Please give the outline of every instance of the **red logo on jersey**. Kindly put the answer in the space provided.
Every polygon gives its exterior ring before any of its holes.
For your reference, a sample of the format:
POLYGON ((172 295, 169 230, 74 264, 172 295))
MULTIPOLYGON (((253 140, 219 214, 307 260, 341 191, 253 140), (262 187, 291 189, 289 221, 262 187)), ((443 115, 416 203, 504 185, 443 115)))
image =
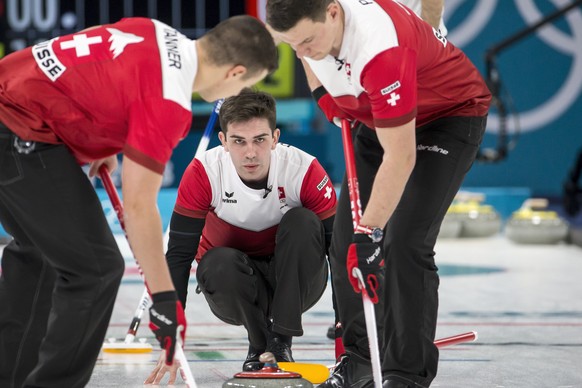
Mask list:
POLYGON ((284 187, 278 187, 278 196, 280 201, 283 200, 287 199, 286 198, 284 187))
POLYGON ((347 78, 349 83, 351 83, 351 64, 350 64, 346 62, 345 65, 345 70, 347 78))
POLYGON ((284 187, 278 187, 278 194, 280 205, 280 210, 283 211, 283 207, 284 208, 288 206, 286 203, 286 196, 285 192, 284 187))

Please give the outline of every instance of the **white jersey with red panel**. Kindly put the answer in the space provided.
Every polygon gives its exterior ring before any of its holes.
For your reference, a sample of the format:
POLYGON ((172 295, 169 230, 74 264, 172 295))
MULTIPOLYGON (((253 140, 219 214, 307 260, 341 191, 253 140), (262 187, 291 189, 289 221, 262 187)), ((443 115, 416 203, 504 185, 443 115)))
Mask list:
POLYGON ((197 69, 197 55, 195 43, 174 29, 156 20, 141 18, 128 18, 114 24, 100 26, 43 42, 2 59, 0 70, 0 120, 23 139, 52 143, 65 143, 82 163, 122 152, 137 162, 161 174, 177 142, 186 135, 191 123, 191 102, 192 88, 197 69))
POLYGON ((196 218, 206 218, 198 252, 196 256, 197 261, 211 247, 231 247, 242 251, 251 256, 263 256, 272 254, 274 250, 276 229, 283 215, 291 208, 302 207, 312 210, 321 219, 325 219, 335 214, 336 204, 336 194, 331 181, 320 163, 312 156, 294 147, 278 143, 271 155, 269 175, 265 188, 255 189, 248 187, 239 177, 228 152, 221 146, 213 148, 191 162, 182 178, 174 211, 184 216, 196 218))
POLYGON ((477 70, 465 55, 409 9, 396 1, 388 0, 338 0, 345 13, 344 33, 340 52, 337 58, 329 56, 321 60, 306 59, 315 74, 328 92, 319 103, 330 120, 334 114, 329 107, 331 96, 334 104, 351 117, 361 121, 369 127, 392 127, 401 125, 416 117, 418 127, 437 118, 448 116, 480 116, 486 114, 490 98, 490 93, 477 70))

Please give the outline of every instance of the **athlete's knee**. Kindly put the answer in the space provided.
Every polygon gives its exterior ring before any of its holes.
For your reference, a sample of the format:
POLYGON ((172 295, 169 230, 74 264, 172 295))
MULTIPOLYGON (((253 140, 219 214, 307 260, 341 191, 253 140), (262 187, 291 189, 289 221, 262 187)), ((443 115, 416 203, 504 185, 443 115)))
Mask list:
POLYGON ((236 289, 244 280, 247 277, 254 274, 254 269, 250 266, 248 256, 240 251, 231 248, 221 247, 210 249, 203 257, 198 266, 196 273, 197 278, 202 290, 231 289, 236 289))
POLYGON ((291 209, 284 214, 282 218, 280 223, 280 227, 289 225, 290 226, 302 228, 305 227, 320 227, 321 222, 317 216, 314 212, 306 208, 302 207, 297 207, 291 209))
POLYGON ((298 207, 290 210, 283 216, 277 230, 277 244, 283 239, 292 239, 291 241, 299 240, 303 242, 306 236, 321 236, 323 239, 323 225, 321 221, 314 212, 306 208, 298 207))
POLYGON ((118 259, 115 259, 111 267, 110 273, 110 277, 116 282, 119 284, 124 274, 125 268, 125 262, 123 257, 120 252, 117 258, 118 259))
POLYGON ((102 284, 109 288, 117 288, 121 282, 125 269, 125 262, 122 254, 117 250, 116 250, 109 253, 107 259, 101 261, 100 265, 95 270, 93 267, 87 272, 82 280, 88 284, 94 282, 97 287, 98 284, 102 284))

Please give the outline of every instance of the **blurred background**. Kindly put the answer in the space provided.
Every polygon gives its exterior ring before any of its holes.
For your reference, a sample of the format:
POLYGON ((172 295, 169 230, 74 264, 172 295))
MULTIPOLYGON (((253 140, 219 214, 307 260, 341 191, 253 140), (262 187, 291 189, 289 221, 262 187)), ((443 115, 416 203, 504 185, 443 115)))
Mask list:
MULTIPOLYGON (((484 194, 483 202, 493 205, 505 219, 529 197, 547 197, 552 208, 574 225, 578 224, 581 192, 579 182, 582 159, 582 2, 571 0, 445 0, 445 20, 449 41, 464 50, 487 80, 496 98, 489 117, 487 132, 479 158, 466 178, 463 189, 484 194)), ((265 0, 0 0, 0 56, 58 35, 74 32, 93 25, 114 22, 126 16, 145 16, 158 19, 173 26, 191 38, 196 38, 226 17, 244 13, 263 18, 265 0)), ((280 45, 280 68, 257 87, 275 95, 278 103, 278 124, 282 131, 282 141, 297 146, 318 157, 337 186, 345 173, 339 128, 326 122, 311 98, 299 63, 291 49, 285 45, 280 45)), ((175 151, 164 175, 164 190, 160 195, 160 209, 167 224, 181 175, 192 158, 213 106, 194 97, 193 104, 194 119, 190 134, 175 151)), ((210 147, 219 144, 214 135, 210 147)))

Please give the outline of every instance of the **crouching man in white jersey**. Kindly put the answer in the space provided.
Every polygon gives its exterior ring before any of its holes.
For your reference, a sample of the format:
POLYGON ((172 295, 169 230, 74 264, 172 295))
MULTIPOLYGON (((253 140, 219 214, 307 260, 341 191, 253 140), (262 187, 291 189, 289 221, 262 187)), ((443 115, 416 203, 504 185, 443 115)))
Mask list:
MULTIPOLYGON (((225 323, 244 326, 248 332, 249 350, 242 369, 247 371, 260 369, 259 355, 266 351, 273 352, 278 361, 293 361, 291 349, 292 337, 303 335, 301 315, 318 301, 325 289, 328 276, 326 258, 336 206, 336 195, 329 177, 316 158, 294 147, 278 143, 280 132, 276 127, 275 100, 267 93, 244 90, 240 95, 226 99, 221 108, 219 137, 222 145, 206 152, 202 157, 194 159, 185 172, 179 187, 177 200, 171 222, 167 258, 172 278, 182 304, 186 304, 189 275, 194 259, 198 262, 196 275, 199 287, 214 314, 225 323)), ((158 384, 166 372, 170 372, 169 385, 175 381, 176 368, 169 369, 161 360, 145 383, 158 384)))

